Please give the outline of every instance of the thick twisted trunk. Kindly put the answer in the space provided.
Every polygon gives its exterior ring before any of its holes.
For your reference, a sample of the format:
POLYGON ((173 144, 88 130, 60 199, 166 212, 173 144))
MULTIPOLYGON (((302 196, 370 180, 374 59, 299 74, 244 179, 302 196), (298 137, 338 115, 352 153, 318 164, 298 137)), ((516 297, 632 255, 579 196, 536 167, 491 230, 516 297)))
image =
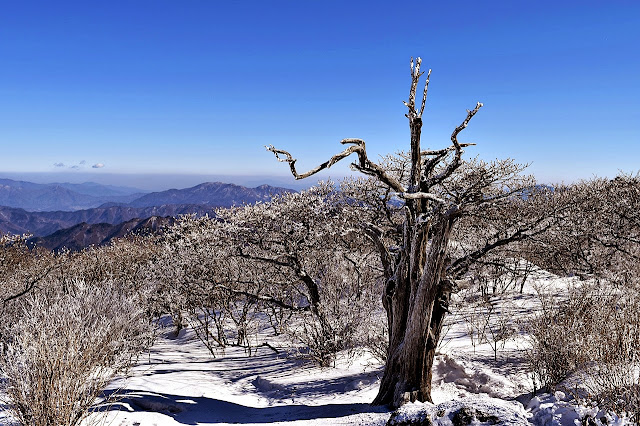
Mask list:
MULTIPOLYGON (((443 275, 447 260, 447 246, 451 224, 451 220, 445 219, 434 231, 423 261, 412 265, 410 257, 404 254, 412 251, 406 249, 398 260, 394 276, 389 279, 383 301, 387 314, 389 329, 389 349, 386 366, 378 394, 373 403, 377 405, 387 405, 397 407, 408 401, 431 401, 431 389, 432 369, 435 353, 452 288, 451 282, 445 279, 443 275)), ((427 236, 425 232, 421 241, 413 241, 424 248, 427 236)))

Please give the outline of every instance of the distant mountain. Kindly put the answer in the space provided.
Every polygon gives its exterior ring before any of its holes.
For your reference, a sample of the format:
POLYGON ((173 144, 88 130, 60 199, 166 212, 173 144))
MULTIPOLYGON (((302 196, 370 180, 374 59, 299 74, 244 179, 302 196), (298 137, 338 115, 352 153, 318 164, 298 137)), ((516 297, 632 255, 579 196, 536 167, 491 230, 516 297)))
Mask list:
MULTIPOLYGON (((136 218, 163 217, 194 213, 199 215, 212 214, 216 208, 247 204, 270 200, 273 196, 293 191, 288 189, 264 185, 252 188, 218 182, 201 184, 191 188, 170 190, 143 195, 131 193, 135 188, 113 187, 93 183, 75 184, 37 184, 0 178, 0 232, 19 234, 30 234, 36 237, 47 236, 60 230, 74 227, 79 224, 92 225, 97 224, 118 225, 136 218), (78 208, 79 206, 95 204, 102 200, 99 207, 87 208, 78 208)), ((79 228, 72 232, 75 237, 67 237, 72 244, 81 244, 80 232, 89 233, 90 228, 79 228)), ((98 234, 103 235, 108 227, 102 225, 98 234)), ((81 237, 88 241, 94 241, 95 237, 81 237)), ((63 237, 57 236, 56 241, 63 237)))
POLYGON ((127 203, 140 197, 144 191, 131 192, 132 188, 124 188, 100 185, 95 183, 75 184, 64 183, 60 184, 39 184, 8 179, 0 179, 0 206, 4 206, 24 209, 28 211, 52 211, 57 210, 70 211, 97 207, 108 202, 127 203))
POLYGON ((52 234, 45 237, 35 237, 28 240, 30 245, 56 251, 66 248, 72 251, 78 251, 90 246, 96 246, 105 245, 115 238, 120 238, 132 234, 136 234, 155 233, 175 222, 174 217, 158 217, 154 216, 144 219, 134 219, 118 224, 99 223, 97 224, 88 224, 84 222, 69 228, 59 230, 52 234))
POLYGON ((37 237, 48 235, 62 229, 68 228, 83 222, 89 224, 105 223, 115 225, 137 218, 146 218, 154 216, 164 217, 169 216, 176 217, 180 215, 194 213, 200 215, 213 214, 214 208, 210 206, 198 205, 165 205, 156 207, 137 208, 125 206, 115 206, 82 210, 70 212, 65 211, 43 212, 28 212, 22 209, 6 207, 0 207, 0 232, 18 234, 23 234, 27 233, 37 237))
POLYGON ((81 184, 65 183, 53 183, 49 185, 57 185, 75 192, 96 197, 132 196, 139 197, 152 191, 143 190, 138 188, 100 184, 93 182, 86 182, 81 184))
POLYGON ((79 184, 63 183, 41 184, 0 178, 0 206, 12 207, 36 212, 85 210, 93 208, 114 206, 145 207, 159 206, 171 204, 199 204, 220 207, 230 207, 235 205, 250 204, 260 201, 268 201, 275 195, 293 191, 289 189, 264 185, 253 188, 218 182, 204 183, 191 188, 170 190, 150 193, 134 188, 105 185, 90 182, 79 184))
POLYGON ((259 201, 269 201, 273 196, 294 191, 289 189, 264 185, 253 188, 249 188, 239 185, 217 182, 208 182, 190 188, 182 189, 173 189, 165 191, 146 194, 127 204, 128 206, 137 207, 145 207, 169 204, 194 204, 207 205, 221 207, 230 207, 235 205, 252 204, 259 201))

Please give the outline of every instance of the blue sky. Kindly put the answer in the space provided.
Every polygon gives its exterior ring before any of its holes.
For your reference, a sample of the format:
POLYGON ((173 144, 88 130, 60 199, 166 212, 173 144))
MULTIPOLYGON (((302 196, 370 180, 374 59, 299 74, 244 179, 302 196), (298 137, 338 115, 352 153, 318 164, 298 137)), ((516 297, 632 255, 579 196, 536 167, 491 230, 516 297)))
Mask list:
MULTIPOLYGON (((433 69, 423 132, 423 147, 447 147, 451 132, 478 100, 485 105, 459 139, 479 144, 466 152, 487 159, 511 157, 530 166, 541 181, 564 181, 640 170, 640 1, 422 1, 418 2, 250 1, 82 1, 4 2, 0 19, 0 173, 35 172, 68 180, 107 180, 126 175, 130 184, 151 187, 149 175, 191 175, 194 184, 208 176, 283 176, 289 171, 262 148, 266 143, 290 150, 299 160, 300 168, 311 167, 342 149, 338 142, 345 137, 365 138, 371 157, 408 148, 408 126, 402 102, 408 95, 410 56, 422 56, 424 67, 433 69)), ((330 172, 333 177, 347 173, 346 162, 330 172)))

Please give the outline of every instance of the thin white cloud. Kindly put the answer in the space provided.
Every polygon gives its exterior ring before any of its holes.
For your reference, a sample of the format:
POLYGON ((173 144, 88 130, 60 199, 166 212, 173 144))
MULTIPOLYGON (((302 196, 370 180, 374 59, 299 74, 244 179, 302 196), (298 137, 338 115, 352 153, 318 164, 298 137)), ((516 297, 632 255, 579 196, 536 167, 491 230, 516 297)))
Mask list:
POLYGON ((93 165, 92 168, 103 168, 104 166, 105 165, 101 163, 97 163, 93 165))

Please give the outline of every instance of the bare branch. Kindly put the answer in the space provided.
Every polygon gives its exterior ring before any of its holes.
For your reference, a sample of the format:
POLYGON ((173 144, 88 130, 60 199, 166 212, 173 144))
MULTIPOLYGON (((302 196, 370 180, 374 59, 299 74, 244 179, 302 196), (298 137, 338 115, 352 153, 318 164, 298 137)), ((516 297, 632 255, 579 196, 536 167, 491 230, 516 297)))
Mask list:
POLYGON ((419 116, 422 116, 423 112, 424 112, 427 96, 428 87, 430 79, 431 69, 428 70, 427 76, 423 93, 423 95, 419 116))
POLYGON ((42 273, 38 276, 26 283, 24 290, 18 293, 8 297, 3 300, 4 305, 5 304, 12 300, 16 299, 23 296, 35 288, 38 282, 39 282, 44 278, 52 271, 57 268, 54 266, 50 266, 42 273))
POLYGON ((471 111, 467 110, 467 116, 461 125, 457 127, 452 133, 451 140, 454 146, 458 149, 462 148, 461 147, 457 140, 458 135, 462 130, 466 128, 471 119, 479 110, 483 105, 481 102, 478 102, 475 108, 471 111))
POLYGON ((393 266, 392 257, 387 248, 384 242, 382 237, 383 233, 382 229, 375 225, 371 223, 367 223, 364 227, 364 231, 367 236, 372 240, 378 250, 386 279, 390 278, 393 274, 393 266))
POLYGON ((221 284, 218 284, 214 287, 234 294, 238 294, 246 296, 254 300, 259 301, 270 303, 280 307, 286 309, 294 311, 310 311, 310 306, 304 306, 300 307, 287 304, 271 296, 258 295, 245 291, 234 289, 221 284))
MULTIPOLYGON (((408 102, 403 100, 404 105, 409 109, 408 117, 417 116, 421 116, 417 112, 415 106, 415 100, 417 87, 420 77, 425 73, 420 71, 421 61, 422 61, 420 57, 416 58, 415 67, 412 57, 410 64, 412 81, 410 89, 410 94, 408 102)), ((428 85, 428 79, 427 82, 428 85)))
POLYGON ((355 169, 365 174, 374 176, 397 192, 406 192, 406 189, 401 185, 399 181, 387 174, 385 170, 375 163, 371 162, 367 157, 365 143, 362 139, 349 138, 341 140, 341 144, 353 144, 351 146, 315 168, 303 174, 299 174, 295 167, 296 160, 286 151, 277 149, 270 145, 265 147, 270 151, 274 153, 279 162, 288 162, 293 176, 297 180, 306 178, 332 166, 332 165, 354 153, 358 154, 358 162, 350 165, 355 169), (285 158, 279 157, 281 155, 287 156, 285 158))
MULTIPOLYGON (((237 250, 237 256, 247 259, 261 261, 278 266, 287 267, 292 266, 292 261, 289 257, 286 261, 261 256, 248 254, 244 253, 240 246, 237 250)), ((285 257, 284 255, 279 257, 285 257)))
POLYGON ((380 181, 384 183, 397 192, 406 192, 406 189, 394 178, 388 175, 385 170, 376 164, 371 162, 365 157, 365 164, 363 167, 363 162, 361 158, 360 164, 352 163, 351 167, 363 173, 368 175, 377 177, 380 181))
MULTIPOLYGON (((421 155, 424 156, 436 156, 450 152, 455 150, 455 146, 451 146, 449 147, 437 150, 427 150, 421 151, 421 155)), ((463 143, 458 145, 462 148, 470 146, 474 146, 477 144, 473 143, 463 143)))
POLYGON ((471 264, 479 259, 491 251, 497 248, 538 235, 544 232, 552 226, 552 222, 548 220, 548 216, 542 216, 527 226, 516 229, 514 232, 501 238, 494 235, 495 241, 491 243, 487 242, 484 246, 456 260, 447 268, 447 272, 450 276, 461 277, 467 271, 471 264))
POLYGON ((405 199, 426 199, 434 201, 442 204, 446 204, 445 200, 431 193, 419 192, 411 193, 406 192, 402 193, 397 193, 398 197, 405 199))
POLYGON ((325 162, 303 174, 298 173, 295 167, 295 163, 296 161, 289 152, 283 150, 277 149, 271 145, 264 147, 268 150, 274 153, 278 161, 289 163, 290 168, 293 175, 296 180, 304 179, 332 166, 334 164, 342 159, 347 157, 353 153, 365 148, 364 147, 364 141, 357 139, 345 139, 340 142, 343 144, 354 144, 354 145, 335 155, 325 162), (283 159, 280 155, 287 156, 283 159))
POLYGON ((483 105, 482 103, 478 102, 475 108, 471 111, 467 110, 467 115, 465 119, 453 132, 451 138, 452 143, 455 150, 455 157, 442 173, 430 179, 430 185, 439 183, 448 178, 461 164, 461 156, 463 152, 462 145, 458 142, 457 137, 462 130, 466 128, 471 119, 479 110, 483 105))

